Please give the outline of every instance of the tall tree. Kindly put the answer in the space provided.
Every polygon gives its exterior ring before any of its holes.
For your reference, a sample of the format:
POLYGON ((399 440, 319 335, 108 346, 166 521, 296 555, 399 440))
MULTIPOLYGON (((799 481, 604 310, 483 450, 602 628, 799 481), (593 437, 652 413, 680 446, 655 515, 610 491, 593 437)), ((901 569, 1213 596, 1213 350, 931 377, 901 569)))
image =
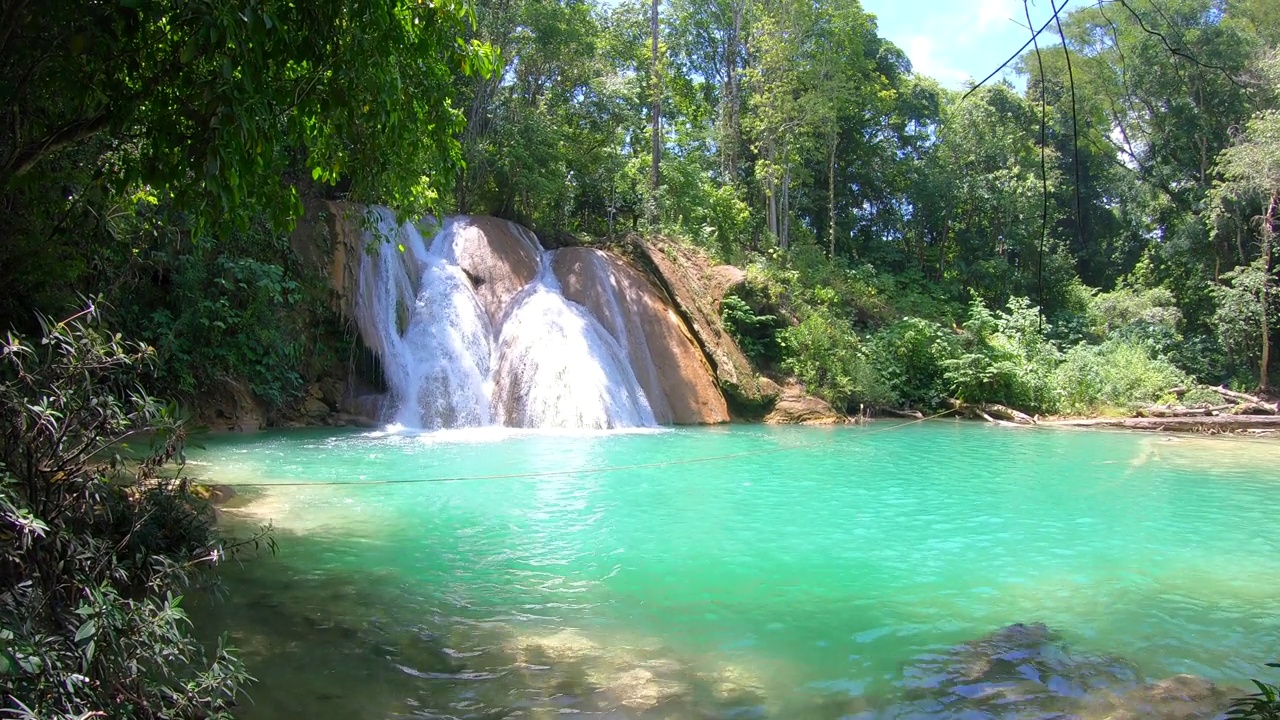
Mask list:
MULTIPOLYGON (((1232 232, 1229 221, 1231 205, 1262 208, 1248 223, 1254 230, 1258 239, 1259 253, 1250 270, 1256 277, 1257 295, 1256 302, 1260 343, 1258 383, 1260 389, 1268 389, 1271 354, 1273 275, 1272 259, 1277 222, 1280 218, 1280 110, 1264 109, 1251 118, 1239 139, 1219 155, 1216 168, 1222 179, 1210 194, 1212 209, 1210 216, 1210 230, 1232 232)), ((1264 64, 1271 91, 1280 96, 1280 52, 1270 57, 1264 64)))
POLYGON ((654 228, 658 222, 658 198, 661 181, 660 164, 662 149, 662 83, 659 56, 659 0, 652 0, 651 17, 651 111, 651 156, 649 182, 648 224, 654 228))

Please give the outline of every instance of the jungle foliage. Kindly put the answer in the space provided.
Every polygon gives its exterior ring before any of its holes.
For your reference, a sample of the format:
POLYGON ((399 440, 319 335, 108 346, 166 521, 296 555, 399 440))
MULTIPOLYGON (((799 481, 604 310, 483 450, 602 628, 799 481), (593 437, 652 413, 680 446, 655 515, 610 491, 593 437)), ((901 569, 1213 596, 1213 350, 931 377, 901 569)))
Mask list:
POLYGON ((1277 208, 1277 38, 1268 3, 1201 0, 1099 3, 1067 14, 1060 37, 1052 28, 1013 65, 1025 88, 1004 80, 956 92, 912 71, 908 57, 877 33, 876 19, 856 1, 672 0, 661 8, 658 63, 648 53, 653 37, 647 2, 496 0, 479 4, 475 36, 498 49, 505 72, 464 83, 466 170, 453 198, 460 210, 501 214, 546 231, 602 235, 633 228, 668 233, 709 249, 721 260, 757 268, 758 290, 729 303, 725 319, 763 366, 796 375, 837 403, 897 400, 926 407, 958 395, 1002 401, 1036 412, 1081 412, 1154 399, 1155 386, 1175 377, 1251 389, 1268 385, 1277 315, 1272 250, 1277 208), (661 135, 660 184, 651 190, 649 134, 656 124, 661 135), (1036 320, 1034 333, 1009 327, 1007 317, 1036 320), (796 326, 771 334, 769 317, 785 317, 796 326), (897 343, 928 336, 929 352, 897 343), (778 301, 743 308, 766 295, 778 301))
POLYGON ((213 536, 210 510, 185 481, 161 470, 180 457, 186 432, 171 409, 146 393, 156 356, 150 348, 106 331, 92 309, 61 323, 44 319, 41 341, 28 342, 9 334, 0 352, 0 589, 0 715, 21 718, 227 718, 248 675, 226 646, 208 649, 193 637, 181 603, 184 591, 211 579, 206 571, 235 547, 213 536))

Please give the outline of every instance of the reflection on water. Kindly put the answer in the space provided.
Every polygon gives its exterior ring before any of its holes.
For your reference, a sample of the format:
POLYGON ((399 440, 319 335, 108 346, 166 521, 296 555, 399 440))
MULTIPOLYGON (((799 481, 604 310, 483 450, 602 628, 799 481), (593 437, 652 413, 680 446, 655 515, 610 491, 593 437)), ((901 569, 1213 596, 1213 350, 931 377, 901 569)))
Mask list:
POLYGON ((1081 717, 1176 716, 1150 709, 1174 696, 1187 698, 1176 717, 1198 717, 1222 705, 1226 691, 1194 680, 1145 685, 1184 672, 1237 686, 1273 656, 1280 612, 1270 581, 1280 564, 1268 524, 1278 508, 1277 472, 1264 446, 1125 435, 1018 431, 942 424, 886 432, 743 428, 568 437, 522 434, 495 439, 302 433, 216 442, 196 458, 218 481, 317 484, 244 488, 225 515, 231 527, 274 521, 282 554, 228 569, 229 600, 195 607, 202 628, 227 627, 259 680, 244 718, 557 717, 567 714, 617 718, 1041 717, 1051 710, 1081 717), (343 484, 368 480, 596 469, 786 446, 804 449, 704 464, 539 478, 381 485, 343 484), (1000 630, 1014 623, 1038 623, 1044 631, 1000 630))

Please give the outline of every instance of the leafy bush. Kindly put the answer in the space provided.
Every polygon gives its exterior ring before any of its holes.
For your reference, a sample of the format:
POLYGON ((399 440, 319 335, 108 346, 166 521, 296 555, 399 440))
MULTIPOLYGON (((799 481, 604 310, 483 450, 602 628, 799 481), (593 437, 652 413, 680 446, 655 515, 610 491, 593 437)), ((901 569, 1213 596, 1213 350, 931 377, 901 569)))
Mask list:
POLYGON ((95 327, 91 311, 65 323, 44 323, 44 338, 36 345, 10 335, 0 352, 0 678, 1 714, 22 718, 226 718, 248 676, 238 661, 221 644, 211 657, 190 633, 179 594, 228 550, 213 539, 208 510, 181 479, 165 479, 158 470, 181 452, 183 430, 167 410, 148 396, 139 384, 154 360, 151 348, 126 342, 95 327), (122 440, 142 434, 153 438, 150 450, 129 459, 120 454, 122 440))
POLYGON ((162 383, 188 397, 208 389, 223 377, 245 377, 255 395, 276 408, 295 395, 303 383, 298 372, 302 354, 301 330, 290 326, 289 313, 297 311, 300 286, 286 276, 280 265, 242 257, 217 256, 210 259, 191 254, 175 259, 174 291, 169 302, 151 312, 146 336, 154 339, 161 356, 163 370, 162 383))
POLYGON ((779 353, 778 333, 782 325, 777 316, 772 314, 758 314, 747 301, 735 294, 729 294, 722 300, 722 320, 726 329, 738 344, 743 353, 754 362, 758 364, 776 359, 779 353))
POLYGON ((784 369, 794 374, 809 390, 838 408, 848 408, 856 403, 874 406, 887 406, 897 403, 897 397, 877 371, 869 348, 861 341, 848 322, 836 316, 828 308, 816 308, 809 311, 801 323, 782 332, 780 337, 784 369))
MULTIPOLYGON (((1263 682, 1256 679, 1252 681, 1258 691, 1236 699, 1231 704, 1225 716, 1229 720, 1280 720, 1280 689, 1272 684, 1263 682)), ((1280 668, 1280 663, 1266 663, 1267 667, 1280 668)))
POLYGON ((941 360, 945 378, 959 400, 970 403, 995 402, 1030 411, 1052 412, 1058 407, 1059 399, 1053 373, 1060 353, 1045 334, 1036 309, 1024 297, 1010 300, 1007 312, 992 313, 981 300, 974 300, 955 355, 941 360))
POLYGON ((884 328, 873 336, 870 345, 875 367, 879 368, 890 390, 903 402, 913 406, 932 408, 941 407, 951 390, 941 362, 958 354, 956 333, 934 322, 918 318, 910 317, 884 328))
POLYGON ((1261 357, 1262 322, 1264 297, 1267 304, 1268 332, 1273 331, 1277 314, 1274 289, 1269 288, 1275 281, 1269 279, 1264 260, 1260 259, 1247 266, 1243 266, 1222 275, 1223 285, 1214 285, 1212 289, 1218 306, 1213 316, 1213 325, 1217 332, 1219 341, 1231 362, 1229 370, 1236 371, 1245 369, 1256 370, 1261 357))
POLYGON ((120 282, 107 294, 113 323, 118 323, 127 336, 146 342, 156 349, 156 391, 183 400, 222 390, 225 378, 243 379, 256 396, 276 408, 295 398, 303 385, 302 374, 310 358, 325 355, 316 348, 317 325, 323 325, 327 287, 320 292, 298 280, 319 284, 320 274, 302 272, 285 235, 261 222, 216 241, 191 236, 183 230, 184 224, 162 201, 143 198, 116 223, 123 246, 104 250, 106 265, 122 276, 120 282))
POLYGON ((1184 394, 1181 399, 1181 403, 1186 406, 1214 406, 1223 404, 1224 399, 1219 393, 1211 389, 1202 387, 1193 387, 1184 394))
POLYGON ((1056 382, 1062 393, 1064 409, 1072 413, 1091 413, 1105 406, 1122 407, 1139 403, 1156 401, 1170 389, 1189 381, 1185 373, 1165 359, 1153 356, 1148 347, 1138 343, 1113 339, 1099 346, 1079 345, 1069 351, 1056 374, 1056 382))

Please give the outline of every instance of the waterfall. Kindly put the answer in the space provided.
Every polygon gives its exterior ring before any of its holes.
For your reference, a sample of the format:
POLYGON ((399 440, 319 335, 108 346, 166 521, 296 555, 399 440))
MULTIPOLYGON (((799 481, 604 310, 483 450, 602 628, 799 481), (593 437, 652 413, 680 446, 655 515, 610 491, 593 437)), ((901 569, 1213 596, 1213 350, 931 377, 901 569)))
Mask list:
POLYGON ((356 310, 357 325, 367 345, 379 356, 391 397, 387 421, 425 430, 500 425, 525 428, 602 429, 653 426, 656 420, 632 365, 618 319, 607 329, 586 308, 565 298, 551 266, 551 257, 528 232, 511 226, 506 236, 514 243, 502 251, 485 244, 490 241, 467 217, 445 219, 428 245, 420 230, 431 222, 397 224, 393 212, 381 207, 369 211, 366 238, 371 246, 361 259, 356 310), (532 251, 531 279, 521 287, 514 279, 524 256, 532 251), (513 290, 507 298, 498 288, 508 286, 513 290), (475 276, 478 270, 489 273, 489 279, 475 276))

